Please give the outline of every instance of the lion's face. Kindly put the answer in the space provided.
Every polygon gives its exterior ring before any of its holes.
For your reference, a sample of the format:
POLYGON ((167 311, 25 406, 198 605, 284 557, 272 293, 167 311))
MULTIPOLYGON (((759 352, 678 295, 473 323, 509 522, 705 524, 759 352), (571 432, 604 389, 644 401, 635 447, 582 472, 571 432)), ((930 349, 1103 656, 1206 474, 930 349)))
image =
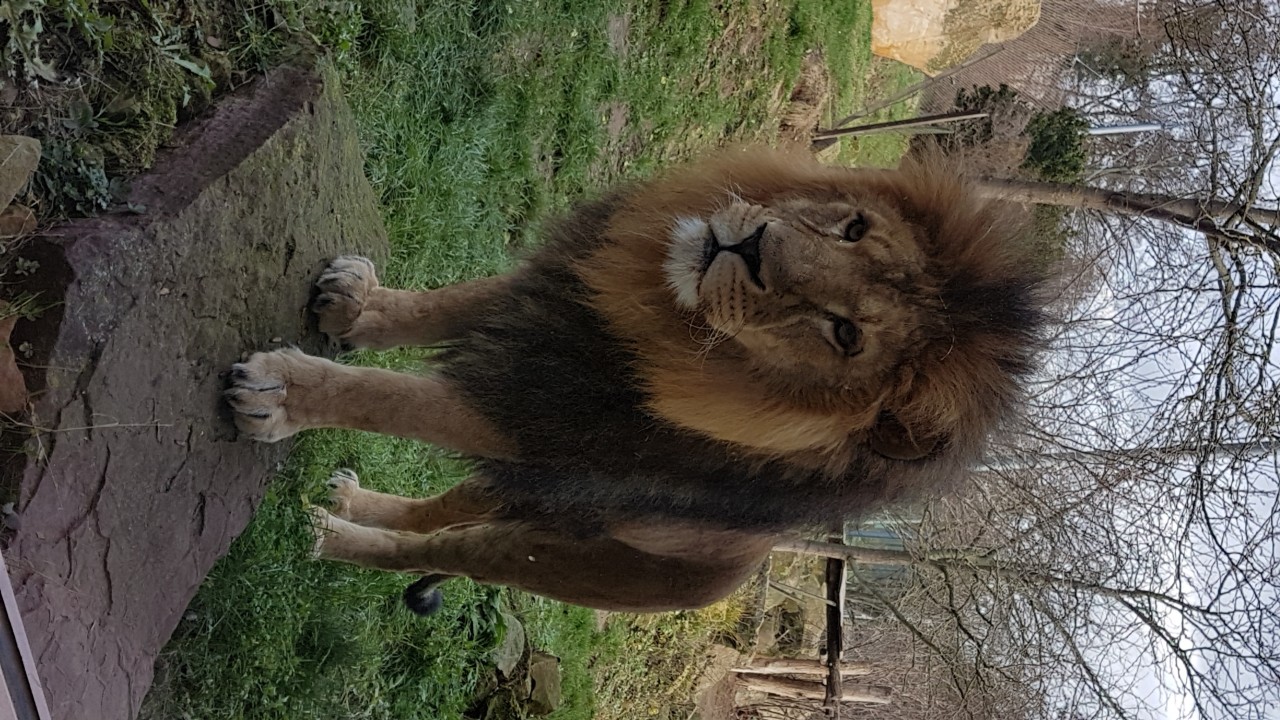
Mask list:
POLYGON ((745 348, 755 361, 810 378, 816 384, 833 387, 883 375, 926 330, 929 311, 919 299, 927 285, 926 258, 911 227, 882 203, 786 199, 762 205, 736 199, 707 217, 679 217, 672 231, 664 270, 677 306, 701 315, 710 329, 745 348))
POLYGON ((1005 211, 975 195, 960 176, 941 164, 915 163, 895 171, 828 169, 798 155, 757 150, 727 154, 672 172, 629 193, 608 219, 607 241, 576 266, 592 292, 591 304, 636 354, 636 369, 654 413, 674 424, 762 455, 839 468, 870 451, 895 461, 934 456, 934 447, 957 459, 978 451, 986 434, 1014 403, 1030 360, 1040 319, 1033 292, 1037 280, 1020 248, 1016 224, 1005 211))

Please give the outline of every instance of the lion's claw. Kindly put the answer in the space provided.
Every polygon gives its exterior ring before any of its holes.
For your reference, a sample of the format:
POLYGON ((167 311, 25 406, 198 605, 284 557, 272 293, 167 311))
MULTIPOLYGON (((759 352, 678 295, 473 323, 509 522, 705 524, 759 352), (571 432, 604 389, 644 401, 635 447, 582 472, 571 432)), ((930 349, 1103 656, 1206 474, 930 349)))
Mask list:
POLYGON ((283 350, 270 353, 255 353, 244 362, 233 365, 230 372, 228 388, 224 392, 224 397, 234 413, 237 427, 240 433, 255 440, 274 442, 294 434, 299 429, 290 421, 286 407, 288 392, 287 366, 290 355, 301 355, 297 350, 283 350))
POLYGON ((334 340, 340 340, 348 333, 363 310, 369 295, 378 285, 375 268, 372 262, 366 258, 354 255, 345 255, 337 258, 322 272, 316 283, 318 293, 312 303, 312 311, 318 316, 319 329, 334 340))
POLYGON ((306 506, 306 510, 310 516, 310 523, 313 540, 311 555, 313 559, 321 558, 325 541, 332 532, 331 514, 323 508, 318 506, 306 506))
POLYGON ((353 470, 346 468, 339 468, 332 473, 326 484, 331 488, 335 488, 351 486, 359 487, 358 475, 353 470))
POLYGON ((350 505, 350 498, 353 492, 359 489, 359 482, 357 474, 349 469, 341 468, 334 471, 325 483, 331 490, 329 497, 331 512, 341 518, 348 519, 348 513, 350 505))

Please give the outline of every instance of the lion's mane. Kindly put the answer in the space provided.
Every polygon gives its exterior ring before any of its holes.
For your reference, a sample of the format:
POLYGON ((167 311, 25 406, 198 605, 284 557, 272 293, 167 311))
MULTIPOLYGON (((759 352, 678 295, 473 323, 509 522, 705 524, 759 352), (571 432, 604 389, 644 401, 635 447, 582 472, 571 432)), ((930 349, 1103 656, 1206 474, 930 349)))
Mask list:
POLYGON ((1020 224, 1000 207, 979 198, 957 173, 935 160, 913 161, 896 170, 854 170, 825 167, 793 154, 737 149, 580 205, 547 228, 545 244, 527 261, 509 295, 488 309, 478 327, 441 355, 442 371, 519 448, 520 461, 474 460, 504 499, 533 514, 587 527, 616 518, 655 516, 694 519, 763 531, 832 521, 858 514, 883 501, 949 486, 979 457, 990 432, 1018 406, 1021 378, 1030 371, 1042 319, 1036 294, 1039 279, 1019 242, 1020 224), (728 194, 762 205, 785 197, 874 197, 891 202, 917 232, 934 281, 925 302, 937 308, 935 333, 920 353, 894 368, 890 387, 848 390, 781 387, 767 378, 748 378, 734 353, 702 353, 689 317, 673 304, 661 270, 673 218, 713 211, 728 194), (867 436, 887 414, 914 431, 943 441, 923 460, 894 460, 871 451, 867 436), (717 429, 746 424, 831 438, 817 446, 787 453, 723 440, 717 429), (849 392, 866 394, 867 403, 851 410, 849 392))

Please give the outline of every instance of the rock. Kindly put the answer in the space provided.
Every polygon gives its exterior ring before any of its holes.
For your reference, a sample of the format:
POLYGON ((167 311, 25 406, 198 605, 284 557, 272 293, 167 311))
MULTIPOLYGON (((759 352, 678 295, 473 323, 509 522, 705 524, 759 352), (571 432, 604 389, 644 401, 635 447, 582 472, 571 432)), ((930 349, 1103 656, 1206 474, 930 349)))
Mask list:
POLYGON ((9 415, 17 414, 25 409, 28 396, 23 376, 17 365, 15 353, 9 342, 10 336, 18 318, 17 313, 6 303, 0 301, 0 412, 9 415))
POLYGON ((502 616, 505 627, 505 631, 501 643, 491 651, 491 658, 502 677, 510 680, 515 669, 523 657, 525 648, 525 633, 522 625, 516 617, 503 611, 502 616))
POLYGON ((708 649, 693 695, 698 718, 734 718, 735 699, 739 687, 738 676, 732 672, 733 668, 749 664, 750 658, 736 650, 717 644, 712 644, 708 649))
POLYGON ((41 143, 33 138, 16 135, 2 135, 0 139, 0 209, 7 207, 27 183, 36 169, 41 155, 41 143))
POLYGON ((10 240, 20 238, 29 234, 35 230, 37 222, 34 212, 25 206, 15 203, 0 211, 0 240, 10 240))
POLYGON ((1003 42, 1017 37, 1035 25, 1040 15, 1040 0, 873 0, 872 50, 874 54, 903 62, 931 75, 964 61, 984 44, 1003 42))
POLYGON ((154 662, 208 571, 247 523, 290 445, 238 441, 220 399, 223 372, 245 351, 266 347, 277 336, 312 353, 325 349, 306 308, 312 280, 331 258, 343 252, 386 254, 385 235, 364 170, 353 121, 329 70, 307 63, 277 69, 220 101, 207 117, 175 134, 174 145, 148 174, 135 179, 129 200, 144 213, 73 221, 27 241, 22 254, 40 264, 23 291, 39 292, 48 309, 33 321, 18 321, 14 342, 29 342, 34 355, 23 371, 33 396, 31 426, 40 428, 2 470, 16 494, 20 524, 6 551, 16 595, 54 720, 133 718, 152 680, 154 662))
POLYGON ((490 697, 484 705, 481 716, 485 720, 515 720, 526 716, 517 697, 507 689, 497 693, 490 697))
POLYGON ((535 652, 531 655, 528 672, 531 682, 530 695, 525 707, 533 715, 547 715, 559 707, 562 699, 561 690, 561 672, 558 658, 539 652, 535 652))

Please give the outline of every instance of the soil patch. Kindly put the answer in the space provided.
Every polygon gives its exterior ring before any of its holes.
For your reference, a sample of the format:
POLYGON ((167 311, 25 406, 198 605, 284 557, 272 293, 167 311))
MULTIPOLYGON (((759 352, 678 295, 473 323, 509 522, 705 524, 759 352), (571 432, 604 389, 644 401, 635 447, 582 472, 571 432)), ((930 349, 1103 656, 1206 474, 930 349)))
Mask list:
POLYGON ((18 322, 13 344, 30 343, 23 371, 34 398, 28 421, 11 441, 20 448, 3 472, 18 509, 5 555, 53 716, 65 720, 132 718, 151 682, 154 661, 208 571, 245 526, 289 446, 238 442, 221 405, 222 373, 242 352, 290 342, 314 353, 323 349, 306 311, 311 278, 337 253, 356 251, 376 257, 385 254, 386 238, 364 170, 353 123, 330 71, 311 62, 278 69, 225 99, 204 119, 176 134, 173 149, 158 160, 153 171, 135 180, 130 201, 142 214, 73 221, 35 238, 22 253, 40 265, 30 286, 50 308, 35 320, 18 322))
POLYGON ((603 110, 606 117, 606 129, 609 145, 613 146, 618 144, 622 141, 624 132, 627 128, 629 113, 629 106, 625 103, 618 101, 614 101, 607 104, 603 110))
POLYGON ((793 142, 807 144, 811 141, 813 133, 818 129, 831 96, 830 83, 821 53, 812 50, 805 56, 800 76, 793 87, 780 123, 779 133, 784 138, 793 142))
POLYGON ((606 26, 606 36, 611 51, 621 58, 625 58, 629 52, 630 16, 623 14, 610 14, 607 19, 606 26))

